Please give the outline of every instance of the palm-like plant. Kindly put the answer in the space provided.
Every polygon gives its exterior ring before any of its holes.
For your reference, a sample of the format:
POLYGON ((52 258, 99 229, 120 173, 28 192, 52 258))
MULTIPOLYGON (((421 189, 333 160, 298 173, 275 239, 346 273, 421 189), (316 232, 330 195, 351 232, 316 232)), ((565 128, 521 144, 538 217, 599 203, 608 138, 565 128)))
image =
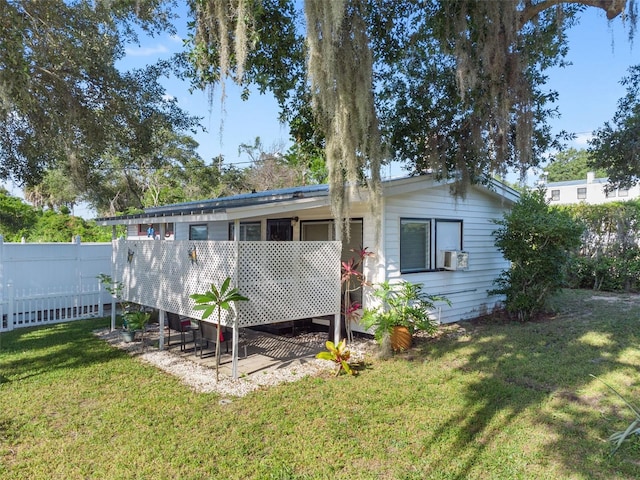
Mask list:
POLYGON ((238 289, 230 287, 231 278, 227 277, 223 282, 219 289, 212 283, 210 290, 202 294, 193 294, 189 296, 195 300, 194 310, 203 310, 202 317, 203 320, 207 318, 215 311, 217 311, 217 328, 218 334, 216 337, 216 382, 218 379, 220 343, 221 315, 222 310, 229 311, 233 303, 239 301, 248 301, 248 298, 240 294, 238 289))
POLYGON ((635 418, 628 425, 625 430, 615 432, 609 437, 609 441, 614 444, 611 453, 612 455, 619 449, 623 442, 633 435, 640 435, 640 409, 632 404, 611 386, 595 375, 589 375, 592 377, 600 381, 606 386, 617 396, 623 401, 633 414, 635 418))

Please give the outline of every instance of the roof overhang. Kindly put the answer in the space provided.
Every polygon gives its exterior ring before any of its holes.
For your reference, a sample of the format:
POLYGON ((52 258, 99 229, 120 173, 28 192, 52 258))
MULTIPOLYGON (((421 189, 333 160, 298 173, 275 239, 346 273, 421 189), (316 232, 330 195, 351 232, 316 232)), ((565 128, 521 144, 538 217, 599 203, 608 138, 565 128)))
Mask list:
MULTIPOLYGON (((306 210, 331 206, 328 185, 318 185, 290 189, 276 190, 216 199, 150 208, 143 213, 123 216, 95 219, 96 223, 101 226, 118 225, 135 225, 145 223, 193 223, 242 220, 276 216, 285 217, 306 210)), ((431 188, 446 187, 453 185, 454 180, 436 180, 432 174, 386 180, 382 183, 383 195, 388 196, 400 195, 431 188)), ((469 188, 478 189, 508 204, 517 202, 519 194, 516 190, 499 181, 493 179, 486 185, 473 185, 469 188)), ((351 203, 369 203, 369 190, 353 186, 348 189, 348 194, 351 203)))
POLYGON ((197 209, 178 211, 165 211, 147 212, 139 214, 108 218, 96 219, 96 223, 101 226, 118 225, 128 225, 146 223, 193 223, 242 220, 256 217, 273 216, 285 216, 303 210, 329 206, 329 196, 319 196, 308 198, 298 198, 274 202, 225 208, 197 209))

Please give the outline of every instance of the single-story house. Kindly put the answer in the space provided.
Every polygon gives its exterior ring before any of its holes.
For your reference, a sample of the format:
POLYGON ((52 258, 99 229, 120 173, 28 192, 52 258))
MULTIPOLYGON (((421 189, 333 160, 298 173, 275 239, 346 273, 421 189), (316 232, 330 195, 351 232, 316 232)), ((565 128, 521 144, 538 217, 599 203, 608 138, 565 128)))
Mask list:
MULTIPOLYGON (((342 244, 340 256, 343 262, 355 254, 350 250, 366 247, 376 255, 366 259, 363 272, 371 283, 405 280, 423 284, 426 293, 448 297, 452 305, 442 304, 434 314, 442 324, 484 315, 500 304, 502 298, 486 294, 497 276, 509 265, 495 246, 492 233, 496 227, 492 220, 499 219, 518 199, 518 192, 497 180, 485 185, 470 185, 465 196, 452 195, 449 182, 436 180, 431 174, 383 181, 379 230, 365 189, 351 191, 350 239, 342 244)), ((149 243, 155 244, 184 243, 181 254, 162 254, 165 263, 175 255, 188 264, 192 252, 202 259, 203 245, 219 243, 225 245, 234 240, 251 245, 282 243, 326 242, 335 240, 328 185, 309 185, 150 208, 139 214, 97 219, 99 225, 127 225, 127 248, 120 255, 121 263, 129 258, 128 268, 133 268, 131 261, 135 250, 149 243), (149 225, 153 227, 154 236, 148 237, 149 225)), ((265 269, 256 277, 264 281, 267 277, 298 266, 265 265, 264 257, 259 257, 265 269)), ((166 307, 181 314, 191 314, 183 296, 175 292, 162 294, 182 299, 166 307)), ((172 268, 160 276, 176 276, 181 279, 170 289, 182 288, 194 274, 177 275, 177 263, 172 259, 172 268)), ((260 323, 273 323, 293 318, 276 310, 271 310, 272 318, 261 317, 260 323)), ((313 317, 336 313, 336 297, 332 292, 329 311, 319 308, 313 317)), ((148 272, 138 271, 138 280, 132 272, 128 279, 133 286, 143 283, 141 278, 150 278, 148 272)), ((274 305, 282 302, 273 289, 269 301, 274 305)), ((150 306, 148 299, 133 295, 131 299, 150 306)), ((318 302, 321 297, 316 286, 310 295, 318 302)), ((369 300, 365 292, 362 302, 365 308, 369 300)), ((250 298, 256 293, 240 290, 250 298)), ((330 274, 340 276, 338 266, 330 274)), ((237 267, 241 272, 254 267, 237 267)), ((159 269, 145 264, 145 269, 159 269)))

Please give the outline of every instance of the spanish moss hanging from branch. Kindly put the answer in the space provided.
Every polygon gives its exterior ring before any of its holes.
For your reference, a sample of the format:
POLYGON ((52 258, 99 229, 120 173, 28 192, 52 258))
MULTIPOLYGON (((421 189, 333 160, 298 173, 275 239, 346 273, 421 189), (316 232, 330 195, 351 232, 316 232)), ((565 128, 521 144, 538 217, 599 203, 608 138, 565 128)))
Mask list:
MULTIPOLYGON (((221 101, 224 106, 225 94, 225 80, 231 78, 239 85, 243 83, 244 70, 248 52, 250 48, 249 40, 253 27, 253 15, 260 4, 260 0, 197 0, 194 5, 196 22, 195 44, 202 47, 195 50, 194 61, 196 69, 202 72, 207 72, 212 65, 217 65, 217 77, 215 81, 220 84, 221 92, 221 101)), ((210 96, 214 92, 210 87, 210 96)), ((209 87, 215 84, 211 82, 209 87)))
POLYGON ((332 212, 335 219, 339 220, 337 238, 349 237, 349 192, 366 178, 374 216, 379 220, 381 146, 379 129, 374 104, 372 70, 372 58, 365 20, 365 2, 357 0, 306 0, 307 37, 309 49, 308 71, 311 87, 314 111, 326 135, 326 146, 325 151, 329 180, 332 212))

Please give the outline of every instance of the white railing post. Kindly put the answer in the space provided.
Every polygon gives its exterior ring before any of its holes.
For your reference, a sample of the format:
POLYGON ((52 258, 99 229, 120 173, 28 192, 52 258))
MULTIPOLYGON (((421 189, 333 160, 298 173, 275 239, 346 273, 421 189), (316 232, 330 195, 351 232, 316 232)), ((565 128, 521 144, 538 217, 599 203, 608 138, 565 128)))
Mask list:
POLYGON ((14 310, 15 292, 13 283, 10 281, 7 285, 7 330, 9 331, 13 330, 14 326, 14 310))
MULTIPOLYGON (((238 379, 238 323, 238 314, 237 309, 233 309, 235 314, 232 332, 232 379, 238 379)), ((234 223, 235 260, 234 285, 235 289, 239 287, 240 263, 239 245, 240 231, 240 223, 237 218, 234 223)))

